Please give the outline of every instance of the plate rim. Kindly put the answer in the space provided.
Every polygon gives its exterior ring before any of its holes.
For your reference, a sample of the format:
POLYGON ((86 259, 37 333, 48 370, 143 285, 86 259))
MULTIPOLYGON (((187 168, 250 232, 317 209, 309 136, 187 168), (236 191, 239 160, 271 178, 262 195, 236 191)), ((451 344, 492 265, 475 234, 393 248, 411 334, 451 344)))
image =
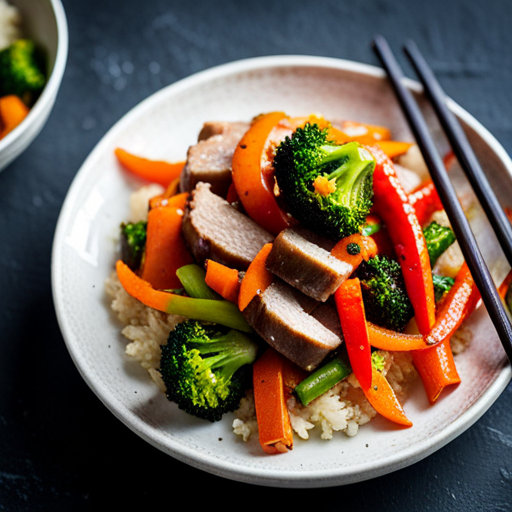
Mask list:
MULTIPOLYGON (((81 376, 100 400, 119 420, 151 445, 179 460, 199 469, 233 480, 267 486, 292 487, 324 487, 354 483, 390 473, 415 463, 441 448, 469 428, 490 408, 512 379, 512 369, 510 365, 505 365, 490 386, 474 404, 446 428, 422 443, 422 449, 409 447, 379 463, 363 463, 356 472, 343 467, 334 472, 331 468, 307 473, 284 469, 257 471, 252 467, 242 467, 238 464, 231 464, 225 460, 212 459, 208 454, 198 453, 177 443, 171 447, 163 446, 145 432, 143 428, 144 422, 137 417, 129 424, 115 398, 104 394, 80 365, 73 345, 68 338, 65 319, 60 308, 60 292, 58 271, 61 255, 58 250, 64 246, 64 230, 67 214, 72 207, 90 162, 102 151, 130 119, 159 101, 162 96, 179 92, 193 86, 215 79, 264 69, 289 67, 316 67, 354 72, 385 79, 385 73, 382 69, 372 65, 339 58, 301 55, 275 55, 242 59, 212 67, 198 72, 168 85, 153 93, 133 107, 114 123, 100 139, 81 165, 68 190, 57 221, 52 247, 51 270, 52 293, 57 320, 68 351, 81 376)), ((512 177, 512 160, 497 139, 465 109, 449 98, 449 105, 456 115, 481 136, 500 160, 512 177)), ((417 82, 406 77, 404 81, 411 90, 421 93, 424 88, 417 82)))

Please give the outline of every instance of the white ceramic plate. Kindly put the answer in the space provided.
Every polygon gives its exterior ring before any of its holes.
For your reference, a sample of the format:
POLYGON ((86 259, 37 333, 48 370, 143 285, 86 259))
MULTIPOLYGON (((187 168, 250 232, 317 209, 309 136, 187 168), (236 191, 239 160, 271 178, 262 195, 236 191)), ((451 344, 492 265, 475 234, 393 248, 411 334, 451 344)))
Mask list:
MULTIPOLYGON (((63 206, 54 241, 52 269, 54 299, 58 318, 69 352, 86 382, 114 415, 145 440, 166 453, 197 468, 234 480, 269 486, 292 487, 316 487, 346 484, 372 478, 412 464, 440 448, 473 424, 492 404, 509 382, 511 371, 492 324, 483 310, 478 310, 470 322, 476 339, 457 360, 463 384, 445 395, 435 407, 429 407, 420 383, 404 407, 414 426, 406 430, 398 429, 380 418, 361 428, 357 437, 349 438, 339 432, 331 442, 313 438, 308 441, 296 440, 294 450, 286 455, 270 456, 263 454, 256 439, 246 444, 231 432, 231 416, 213 425, 188 416, 167 401, 151 382, 146 372, 124 354, 125 340, 120 334, 120 325, 111 314, 104 290, 104 281, 113 268, 119 223, 127 217, 129 193, 139 184, 129 179, 116 162, 113 151, 118 145, 150 158, 177 160, 184 158, 187 147, 195 141, 203 122, 210 120, 247 120, 262 112, 282 110, 294 116, 318 112, 333 118, 353 119, 390 126, 396 139, 411 138, 394 97, 381 70, 373 67, 335 59, 294 56, 251 59, 222 66, 195 75, 170 86, 148 98, 122 118, 99 143, 78 172, 63 206)), ((470 139, 504 197, 511 197, 511 162, 497 141, 465 111, 453 103, 453 109, 463 122, 470 139)), ((437 126, 432 120, 432 126, 441 147, 446 146, 437 126)), ((421 89, 410 81, 409 86, 417 92, 421 89)))

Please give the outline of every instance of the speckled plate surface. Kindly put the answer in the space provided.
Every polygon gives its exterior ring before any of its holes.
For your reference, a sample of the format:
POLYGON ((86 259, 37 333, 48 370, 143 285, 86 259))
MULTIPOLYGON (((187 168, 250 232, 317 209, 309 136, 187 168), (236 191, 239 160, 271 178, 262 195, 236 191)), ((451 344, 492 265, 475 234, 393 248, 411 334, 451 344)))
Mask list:
MULTIPOLYGON (((120 325, 111 314, 103 283, 113 269, 119 223, 127 217, 129 193, 139 184, 126 176, 117 163, 113 151, 117 145, 151 158, 180 160, 185 157, 187 147, 195 141, 203 122, 210 120, 248 120, 262 112, 282 110, 293 116, 319 112, 328 117, 389 125, 396 139, 411 139, 400 110, 381 70, 373 67, 335 59, 295 56, 277 56, 240 61, 202 72, 168 87, 148 98, 123 117, 103 138, 84 163, 73 183, 63 206, 54 239, 52 277, 55 306, 60 326, 71 356, 84 379, 105 405, 124 423, 141 437, 164 452, 195 467, 234 480, 262 485, 299 488, 342 485, 372 478, 412 464, 440 448, 473 424, 493 403, 510 381, 511 371, 495 331, 484 309, 480 308, 468 322, 475 338, 470 348, 456 359, 463 383, 443 396, 435 407, 430 407, 419 382, 404 407, 414 426, 404 431, 379 418, 364 426, 353 439, 339 433, 330 442, 314 437, 308 441, 295 440, 294 450, 286 455, 268 456, 262 452, 256 439, 246 443, 231 433, 231 416, 215 424, 206 423, 183 414, 158 391, 142 368, 124 354, 125 340, 120 333, 120 325)), ((486 160, 486 169, 503 198, 512 197, 511 162, 502 147, 479 123, 457 105, 452 104, 479 156, 486 160)), ((502 256, 493 237, 485 241, 491 266, 500 268, 502 256)), ((429 111, 425 109, 440 147, 446 150, 446 143, 429 111)), ((409 86, 421 96, 419 87, 410 81, 409 86)))

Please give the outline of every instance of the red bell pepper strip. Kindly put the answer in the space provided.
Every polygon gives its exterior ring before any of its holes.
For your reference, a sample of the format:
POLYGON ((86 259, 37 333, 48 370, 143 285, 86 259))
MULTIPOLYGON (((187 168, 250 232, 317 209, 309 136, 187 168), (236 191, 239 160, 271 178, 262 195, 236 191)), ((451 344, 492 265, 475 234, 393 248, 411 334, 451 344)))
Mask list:
POLYGON ((414 210, 395 172, 392 162, 382 151, 375 147, 366 146, 376 160, 373 182, 375 213, 384 221, 401 266, 407 291, 414 309, 416 321, 421 334, 426 335, 434 325, 435 319, 435 301, 430 262, 424 235, 414 210))
POLYGON ((432 214, 443 209, 441 201, 433 182, 430 180, 421 185, 409 194, 408 197, 410 204, 414 207, 419 224, 422 226, 428 221, 432 214))
POLYGON ((290 225, 291 219, 278 205, 274 191, 274 182, 272 162, 272 154, 275 144, 292 133, 292 128, 284 126, 279 129, 279 123, 286 119, 286 114, 279 112, 273 112, 263 115, 256 119, 238 144, 235 150, 232 163, 232 177, 234 186, 247 215, 272 234, 276 235, 290 225))
POLYGON ((372 383, 372 374, 371 351, 362 295, 359 278, 345 280, 336 291, 334 297, 351 366, 354 374, 363 390, 369 388, 372 383))

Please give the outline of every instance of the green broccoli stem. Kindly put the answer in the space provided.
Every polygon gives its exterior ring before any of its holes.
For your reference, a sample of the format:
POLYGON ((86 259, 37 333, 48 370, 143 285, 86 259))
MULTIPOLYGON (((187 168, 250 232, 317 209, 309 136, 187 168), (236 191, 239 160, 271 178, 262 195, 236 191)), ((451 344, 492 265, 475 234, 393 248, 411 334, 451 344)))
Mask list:
POLYGON ((315 371, 298 384, 295 388, 294 392, 303 405, 307 405, 330 389, 349 375, 352 371, 351 366, 345 361, 339 357, 336 357, 315 371))
POLYGON ((183 286, 186 292, 190 297, 202 299, 218 299, 222 298, 206 284, 205 279, 206 272, 203 268, 196 264, 191 264, 180 267, 176 272, 176 274, 183 286))
POLYGON ((257 344, 246 335, 236 330, 231 330, 227 334, 210 338, 209 340, 193 338, 190 341, 191 346, 199 351, 201 355, 213 354, 205 358, 211 371, 221 369, 216 373, 226 379, 230 379, 237 370, 242 366, 246 364, 252 364, 256 357, 258 349, 257 344))
POLYGON ((254 332, 243 315, 238 308, 236 304, 226 300, 217 300, 187 297, 178 295, 173 295, 166 308, 167 313, 205 322, 220 324, 230 328, 245 332, 254 332))

